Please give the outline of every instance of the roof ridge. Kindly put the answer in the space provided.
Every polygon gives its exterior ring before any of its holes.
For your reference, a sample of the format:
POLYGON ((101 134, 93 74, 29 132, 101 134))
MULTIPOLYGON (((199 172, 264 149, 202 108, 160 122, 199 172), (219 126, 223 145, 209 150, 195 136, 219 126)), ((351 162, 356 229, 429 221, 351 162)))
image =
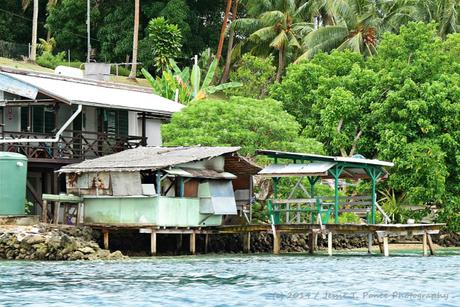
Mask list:
POLYGON ((56 80, 79 83, 89 85, 99 86, 103 87, 112 88, 125 89, 142 92, 150 93, 154 92, 150 88, 133 85, 124 84, 108 81, 103 81, 95 80, 84 78, 72 77, 68 76, 58 75, 52 73, 35 71, 31 70, 20 69, 2 66, 0 66, 0 72, 4 72, 14 74, 24 75, 34 77, 39 77, 56 80))

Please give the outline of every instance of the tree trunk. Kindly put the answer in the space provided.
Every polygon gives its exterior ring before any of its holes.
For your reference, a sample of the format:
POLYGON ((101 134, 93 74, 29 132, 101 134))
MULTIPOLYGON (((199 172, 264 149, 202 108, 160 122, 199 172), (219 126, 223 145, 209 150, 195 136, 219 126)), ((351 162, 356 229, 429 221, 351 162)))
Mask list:
POLYGON ((219 62, 222 54, 222 52, 225 36, 226 29, 231 6, 232 2, 232 0, 227 0, 227 2, 224 19, 223 22, 221 29, 220 37, 217 51, 216 56, 217 62, 219 62))
MULTIPOLYGON (((229 37, 227 49, 226 61, 224 70, 223 75, 221 80, 221 84, 227 82, 229 75, 233 48, 233 44, 235 33, 234 29, 232 26, 229 33, 229 37)), ((235 0, 235 1, 232 8, 232 22, 236 21, 237 15, 236 17, 237 13, 238 4, 239 0, 235 0)))
POLYGON ((284 71, 285 63, 285 47, 283 44, 279 50, 279 57, 278 70, 276 76, 276 82, 278 82, 280 81, 284 71))
POLYGON ((140 0, 135 0, 135 7, 134 22, 133 43, 133 49, 132 62, 131 71, 129 77, 131 79, 136 79, 137 69, 138 44, 139 21, 140 7, 140 0))
POLYGON ((32 40, 30 58, 31 61, 34 62, 36 61, 37 40, 37 36, 38 18, 38 0, 34 0, 33 7, 33 14, 32 33, 32 40))

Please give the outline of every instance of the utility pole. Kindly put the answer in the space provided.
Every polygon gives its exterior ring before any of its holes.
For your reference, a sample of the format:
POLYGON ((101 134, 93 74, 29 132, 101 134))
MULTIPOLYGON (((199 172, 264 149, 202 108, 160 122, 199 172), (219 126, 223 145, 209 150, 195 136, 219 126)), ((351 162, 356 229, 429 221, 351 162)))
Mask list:
POLYGON ((38 0, 34 0, 33 3, 33 14, 32 33, 32 41, 30 59, 33 62, 37 61, 36 60, 37 39, 38 17, 38 0))
POLYGON ((91 62, 90 61, 91 53, 91 43, 90 38, 91 40, 90 33, 90 0, 87 0, 87 63, 91 62))

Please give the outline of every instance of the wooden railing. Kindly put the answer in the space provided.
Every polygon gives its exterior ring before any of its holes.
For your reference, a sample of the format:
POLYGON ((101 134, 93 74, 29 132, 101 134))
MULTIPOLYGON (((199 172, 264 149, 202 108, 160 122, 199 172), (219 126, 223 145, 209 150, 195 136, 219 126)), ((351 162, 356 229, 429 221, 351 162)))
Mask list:
MULTIPOLYGON (((316 223, 320 222, 324 224, 328 223, 331 216, 334 212, 335 208, 335 197, 314 197, 316 198, 300 199, 274 199, 268 200, 268 207, 271 221, 269 222, 276 224, 284 223, 289 224, 298 223, 316 223)), ((368 223, 371 214, 372 200, 372 196, 344 196, 339 198, 339 213, 355 213, 360 217, 365 218, 368 223)))
POLYGON ((1 134, 3 140, 26 139, 31 141, 20 143, 10 143, 0 144, 0 150, 5 151, 21 153, 31 159, 45 159, 82 160, 102 156, 141 146, 145 141, 142 137, 132 136, 114 136, 103 133, 80 131, 66 131, 62 134, 57 142, 34 142, 34 140, 52 139, 55 135, 51 134, 3 131, 1 134))

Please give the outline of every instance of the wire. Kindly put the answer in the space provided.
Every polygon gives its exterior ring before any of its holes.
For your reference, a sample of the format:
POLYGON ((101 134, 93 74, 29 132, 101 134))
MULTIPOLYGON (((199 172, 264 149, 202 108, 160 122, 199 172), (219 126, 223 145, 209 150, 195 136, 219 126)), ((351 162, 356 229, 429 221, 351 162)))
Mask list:
MULTIPOLYGON (((33 22, 33 20, 27 17, 11 12, 4 9, 0 8, 0 11, 7 13, 11 15, 22 19, 31 22, 33 22)), ((86 38, 86 36, 63 29, 62 32, 66 32, 82 38, 86 38)), ((92 37, 90 38, 93 42, 94 41, 100 42, 101 41, 92 37)), ((44 26, 45 24, 46 23, 42 21, 38 21, 38 23, 44 26)), ((54 31, 57 32, 59 31, 54 31)))

